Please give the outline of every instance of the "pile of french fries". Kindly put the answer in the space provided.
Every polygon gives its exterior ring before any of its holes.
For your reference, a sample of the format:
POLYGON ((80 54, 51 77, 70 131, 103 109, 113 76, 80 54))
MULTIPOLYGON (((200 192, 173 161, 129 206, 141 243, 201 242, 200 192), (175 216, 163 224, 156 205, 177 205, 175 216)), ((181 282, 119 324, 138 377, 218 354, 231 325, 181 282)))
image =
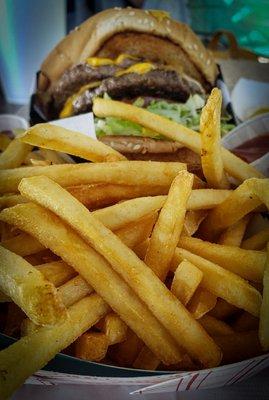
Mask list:
POLYGON ((186 164, 171 162, 129 161, 122 155, 102 143, 81 134, 49 124, 36 125, 12 141, 1 141, 0 170, 0 204, 1 238, 0 301, 5 312, 1 326, 3 333, 20 337, 16 342, 0 352, 0 399, 8 398, 31 374, 43 367, 59 352, 72 345, 71 354, 82 359, 143 369, 191 370, 214 367, 258 355, 269 350, 269 230, 267 226, 250 236, 245 235, 249 227, 269 205, 269 181, 252 167, 222 147, 220 143, 221 93, 214 88, 202 112, 200 133, 142 109, 112 100, 95 99, 94 112, 98 117, 115 116, 136 122, 182 144, 200 154, 205 181, 188 172, 186 164), (70 155, 81 157, 89 162, 71 163, 70 155))

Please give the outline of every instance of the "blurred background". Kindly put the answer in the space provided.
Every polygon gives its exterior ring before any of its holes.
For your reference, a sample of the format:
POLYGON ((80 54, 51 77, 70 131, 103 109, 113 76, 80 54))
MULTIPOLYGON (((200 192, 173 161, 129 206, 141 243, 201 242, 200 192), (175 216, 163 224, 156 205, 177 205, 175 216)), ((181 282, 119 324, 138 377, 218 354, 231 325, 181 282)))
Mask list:
MULTIPOLYGON (((233 33, 232 39, 225 34, 216 39, 214 46, 223 53, 221 58, 228 58, 224 54, 235 37, 239 46, 247 49, 252 53, 245 53, 246 58, 254 59, 261 62, 267 62, 266 57, 269 57, 269 0, 130 0, 0 0, 0 112, 12 112, 17 110, 18 106, 28 104, 35 85, 35 76, 43 60, 56 43, 72 29, 90 16, 107 8, 116 7, 131 7, 166 10, 176 19, 190 24, 194 31, 199 34, 206 44, 211 43, 213 32, 227 30, 233 33)), ((233 58, 238 56, 234 50, 233 58)))

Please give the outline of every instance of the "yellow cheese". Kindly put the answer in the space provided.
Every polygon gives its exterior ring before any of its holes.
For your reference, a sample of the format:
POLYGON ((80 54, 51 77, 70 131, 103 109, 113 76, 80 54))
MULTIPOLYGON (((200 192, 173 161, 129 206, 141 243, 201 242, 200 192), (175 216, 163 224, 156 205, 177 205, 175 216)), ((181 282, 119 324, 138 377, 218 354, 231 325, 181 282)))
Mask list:
POLYGON ((126 58, 131 59, 137 59, 136 57, 126 54, 121 54, 115 59, 106 58, 92 57, 88 58, 86 61, 88 64, 94 67, 97 67, 105 65, 118 65, 122 63, 126 58))
POLYGON ((170 13, 166 11, 158 10, 149 10, 149 13, 154 17, 160 22, 161 22, 166 18, 170 18, 170 13))
POLYGON ((68 98, 65 103, 64 106, 59 115, 60 118, 65 118, 69 117, 73 115, 73 102, 82 94, 87 90, 90 89, 94 88, 100 85, 101 82, 100 81, 96 81, 85 85, 81 87, 79 91, 69 97, 68 98))
POLYGON ((155 68, 154 65, 148 62, 144 62, 142 63, 138 63, 133 65, 128 68, 118 72, 116 75, 117 76, 121 76, 125 74, 134 73, 142 75, 150 71, 155 68))

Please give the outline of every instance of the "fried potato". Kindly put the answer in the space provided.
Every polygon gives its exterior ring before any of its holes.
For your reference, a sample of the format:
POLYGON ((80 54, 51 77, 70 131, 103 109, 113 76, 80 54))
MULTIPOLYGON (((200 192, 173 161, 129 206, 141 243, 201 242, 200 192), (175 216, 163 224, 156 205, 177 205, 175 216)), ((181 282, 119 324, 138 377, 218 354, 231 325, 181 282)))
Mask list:
POLYGON ((102 330, 108 339, 109 345, 113 345, 117 343, 120 343, 127 339, 127 329, 128 329, 126 325, 119 317, 119 316, 114 313, 109 313, 104 319, 104 321, 102 330))
POLYGON ((228 324, 209 315, 204 315, 203 317, 198 320, 205 329, 212 337, 219 336, 229 335, 234 333, 234 331, 228 324))
POLYGON ((11 142, 12 140, 8 135, 0 133, 0 151, 3 152, 8 146, 11 142))
POLYGON ((201 223, 205 218, 207 215, 207 211, 205 210, 199 210, 195 211, 189 210, 186 214, 184 222, 184 225, 182 233, 183 236, 192 236, 198 229, 201 223))
POLYGON ((106 355, 108 349, 109 341, 107 337, 104 333, 96 332, 86 332, 76 340, 75 345, 75 356, 82 359, 93 361, 101 361, 106 355))
POLYGON ((27 199, 23 198, 23 196, 16 194, 6 195, 0 196, 0 210, 5 209, 3 208, 11 207, 17 204, 23 203, 28 201, 27 199))
POLYGON ((188 309, 195 319, 199 319, 206 314, 212 309, 215 307, 217 301, 217 297, 212 293, 205 289, 199 287, 194 294, 188 304, 188 309))
POLYGON ((222 156, 221 145, 221 128, 220 124, 221 120, 221 112, 222 98, 221 91, 217 88, 213 88, 205 106, 203 107, 200 119, 201 147, 201 161, 203 173, 209 186, 213 188, 228 189, 229 187, 229 183, 225 174, 222 156))
POLYGON ((43 264, 36 265, 35 268, 39 270, 45 278, 55 285, 54 286, 58 287, 62 285, 73 278, 77 274, 75 270, 69 265, 64 262, 65 261, 59 260, 61 261, 54 261, 43 264))
POLYGON ((137 369, 150 370, 155 370, 159 367, 160 362, 152 352, 145 346, 143 346, 137 357, 133 363, 133 367, 137 369))
POLYGON ((151 313, 130 288, 110 266, 107 261, 84 242, 71 228, 67 230, 65 225, 56 215, 45 209, 35 204, 21 204, 11 208, 3 210, 0 214, 0 219, 8 220, 10 224, 15 224, 28 233, 36 237, 41 243, 49 248, 77 271, 107 302, 111 307, 120 317, 144 342, 164 364, 175 363, 173 360, 180 360, 182 356, 180 350, 168 332, 151 313))
POLYGON ((62 318, 66 318, 66 310, 59 297, 56 290, 52 284, 45 279, 43 275, 21 257, 0 246, 0 257, 1 261, 0 278, 0 289, 18 305, 32 321, 39 325, 49 325, 57 323, 62 318))
POLYGON ((186 250, 205 258, 246 279, 257 282, 261 282, 263 276, 264 266, 266 258, 266 253, 261 251, 246 250, 232 246, 221 245, 204 241, 198 238, 186 237, 181 237, 178 245, 186 250))
POLYGON ((234 322, 232 325, 232 329, 233 328, 235 332, 244 332, 253 330, 257 330, 259 326, 259 319, 256 317, 255 317, 247 312, 242 312, 234 322))
POLYGON ((219 244, 223 244, 223 245, 240 247, 243 238, 246 230, 247 225, 249 221, 249 215, 247 215, 233 225, 228 228, 227 229, 227 230, 222 233, 218 241, 219 244))
POLYGON ((115 150, 101 142, 97 141, 86 135, 56 125, 45 123, 37 124, 30 128, 22 135, 20 137, 21 142, 47 149, 49 149, 63 152, 83 158, 90 161, 97 162, 127 160, 124 156, 115 150))
POLYGON ((20 256, 25 257, 25 256, 37 253, 45 249, 45 247, 40 244, 36 239, 25 233, 20 233, 20 234, 12 238, 5 240, 1 242, 1 246, 11 251, 20 256))
POLYGON ((52 179, 65 187, 77 185, 100 183, 104 183, 130 185, 149 185, 166 186, 170 184, 180 170, 186 170, 186 165, 181 163, 175 162, 120 161, 120 162, 70 164, 42 166, 38 167, 29 167, 9 169, 0 171, 0 193, 9 193, 18 191, 18 185, 22 179, 27 177, 44 175, 52 179))
POLYGON ((260 318, 259 329, 259 337, 261 345, 264 351, 268 351, 269 349, 269 244, 267 244, 267 258, 263 279, 263 297, 262 301, 260 318))
POLYGON ((68 307, 85 297, 93 292, 93 288, 82 278, 80 276, 76 276, 58 288, 58 294, 62 301, 65 306, 68 307))
POLYGON ((197 255, 193 254, 186 250, 177 248, 172 263, 172 267, 177 266, 179 262, 185 259, 192 263, 203 272, 203 278, 200 285, 202 288, 207 290, 216 296, 220 297, 235 306, 241 308, 258 317, 260 313, 261 301, 261 294, 252 286, 248 282, 237 275, 227 270, 216 264, 197 255))
POLYGON ((260 231, 242 242, 241 246, 243 249, 254 250, 263 250, 269 240, 269 228, 267 228, 260 231))
POLYGON ((57 353, 65 348, 73 342, 93 325, 109 311, 109 306, 96 293, 83 299, 68 309, 69 317, 63 321, 51 327, 41 327, 36 332, 24 337, 0 352, 0 360, 1 370, 6 372, 0 375, 0 398, 4 399, 9 398, 18 387, 23 384, 25 380, 35 372, 45 366, 57 353), (34 354, 34 357, 29 357, 29 354, 34 354))
MULTIPOLYGON (((178 141, 183 145, 192 150, 197 154, 201 154, 201 139, 199 133, 166 118, 152 113, 144 109, 132 105, 117 101, 98 98, 94 99, 93 111, 96 116, 101 117, 113 116, 132 121, 161 134, 166 137, 173 140, 178 141)), ((260 173, 253 167, 231 153, 229 150, 222 148, 222 157, 225 170, 228 174, 241 181, 254 177, 262 177, 262 174, 260 173)))
POLYGON ((149 244, 144 261, 159 278, 164 281, 169 270, 170 264, 181 233, 183 228, 186 211, 186 207, 188 199, 191 193, 193 182, 193 175, 186 171, 182 171, 177 176, 172 183, 166 200, 161 210, 157 221, 155 225, 149 241, 149 244))
POLYGON ((181 302, 184 305, 188 304, 202 280, 203 274, 196 266, 185 260, 183 260, 179 265, 176 270, 174 276, 171 287, 171 291, 181 302))
POLYGON ((109 357, 120 366, 125 367, 131 367, 134 361, 138 355, 140 351, 143 346, 143 342, 139 339, 137 335, 129 329, 127 331, 127 339, 124 341, 113 346, 109 347, 109 357))
POLYGON ((217 302, 216 306, 207 314, 215 318, 220 320, 224 320, 237 313, 239 309, 233 305, 229 303, 223 299, 222 298, 218 298, 217 301, 217 302))
POLYGON ((13 139, 7 147, 0 155, 0 170, 19 167, 23 162, 29 152, 32 150, 32 146, 23 143, 18 139, 13 139))
MULTIPOLYGON (((67 223, 75 229, 83 238, 88 243, 104 256, 111 265, 116 273, 120 275, 127 282, 137 295, 149 308, 152 313, 164 326, 173 338, 180 348, 185 348, 189 354, 206 366, 214 366, 219 364, 222 355, 214 342, 194 319, 176 297, 172 295, 166 287, 146 265, 125 245, 80 203, 58 184, 46 177, 33 177, 28 179, 23 179, 20 184, 20 192, 27 197, 57 213, 67 223)), ((26 206, 22 204, 12 208, 22 208, 26 206)), ((2 214, 11 210, 7 209, 0 212, 2 214)), ((158 358, 157 352, 153 350, 158 358)), ((66 256, 62 258, 67 260, 66 256)))

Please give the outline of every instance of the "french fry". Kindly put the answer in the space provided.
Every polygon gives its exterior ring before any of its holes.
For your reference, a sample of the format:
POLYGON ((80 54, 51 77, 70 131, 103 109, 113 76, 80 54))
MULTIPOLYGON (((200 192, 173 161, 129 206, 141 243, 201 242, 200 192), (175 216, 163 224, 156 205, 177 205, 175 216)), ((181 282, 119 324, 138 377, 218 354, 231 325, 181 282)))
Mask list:
POLYGON ((84 279, 79 276, 76 276, 58 288, 58 294, 62 301, 65 306, 68 307, 85 297, 93 292, 93 290, 90 286, 84 279))
POLYGON ((39 325, 49 325, 57 323, 60 318, 66 317, 66 313, 65 308, 57 294, 57 292, 53 285, 43 277, 43 275, 23 259, 19 256, 0 246, 0 257, 1 261, 0 278, 0 289, 18 305, 32 321, 39 325))
POLYGON ((0 151, 2 152, 7 148, 10 143, 11 143, 12 139, 10 139, 8 135, 2 134, 0 132, 0 151))
POLYGON ((23 203, 28 201, 27 199, 23 198, 23 196, 16 194, 12 194, 14 195, 8 195, 0 196, 0 210, 5 209, 3 208, 11 207, 17 204, 23 203))
POLYGON ((14 207, 3 210, 0 215, 0 219, 4 219, 10 223, 18 226, 23 230, 37 238, 41 243, 49 248, 77 271, 107 302, 111 307, 120 317, 144 342, 165 364, 174 363, 173 360, 180 360, 182 355, 180 350, 170 335, 154 316, 150 312, 144 303, 142 303, 130 288, 119 276, 102 257, 86 244, 71 228, 67 230, 65 225, 56 215, 45 209, 35 204, 21 204, 14 207), (34 223, 38 220, 38 224, 34 223))
POLYGON ((205 210, 199 210, 195 211, 189 210, 186 214, 184 222, 184 226, 183 228, 182 235, 192 236, 198 229, 201 223, 205 218, 207 215, 207 211, 205 210))
POLYGON ((240 247, 243 238, 246 230, 247 225, 249 221, 249 215, 247 215, 233 225, 228 228, 227 229, 227 230, 222 233, 218 241, 219 244, 223 244, 223 245, 240 247))
MULTIPOLYGON (((126 280, 137 295, 149 308, 152 313, 163 325, 168 331, 180 348, 185 348, 192 357, 199 360, 203 365, 208 366, 218 365, 222 355, 214 342, 194 319, 176 297, 172 295, 166 287, 146 265, 124 244, 80 203, 58 184, 46 177, 34 177, 20 181, 20 192, 27 197, 41 204, 57 214, 65 221, 78 231, 81 236, 108 260, 116 273, 126 280)), ((24 209, 26 205, 22 204, 12 208, 24 209)), ((11 210, 10 208, 2 211, 2 221, 4 214, 11 210)), ((155 350, 151 349, 158 358, 162 361, 155 350)), ((61 257, 67 261, 67 256, 61 257)))
POLYGON ((224 320, 237 313, 239 309, 233 305, 229 303, 221 298, 219 298, 218 297, 217 302, 216 306, 207 314, 219 320, 224 320))
POLYGON ((186 171, 182 171, 177 176, 172 183, 166 200, 161 210, 157 221, 155 225, 149 241, 149 245, 145 257, 145 262, 158 277, 163 281, 164 281, 169 270, 171 260, 178 242, 183 227, 186 211, 186 205, 191 192, 193 181, 193 175, 186 171))
POLYGON ((181 163, 175 162, 119 161, 121 162, 93 163, 71 164, 53 165, 45 166, 8 169, 0 171, 0 193, 6 193, 17 192, 21 179, 33 176, 47 176, 65 187, 77 185, 100 183, 105 183, 129 185, 149 185, 165 186, 170 185, 173 180, 180 170, 186 170, 186 165, 181 163))
POLYGON ((117 363, 117 365, 124 367, 131 367, 133 363, 140 351, 143 346, 143 342, 139 339, 137 335, 129 329, 127 331, 127 339, 124 341, 113 346, 109 347, 109 355, 111 359, 117 363))
POLYGON ((108 349, 109 341, 107 337, 104 333, 96 332, 86 332, 76 340, 75 345, 75 356, 82 359, 93 361, 100 361, 104 358, 106 354, 108 349))
POLYGON ((27 144, 21 143, 19 139, 13 139, 7 147, 0 155, 0 170, 19 167, 23 162, 28 153, 32 150, 32 146, 31 146, 27 144))
POLYGON ((232 325, 233 328, 235 332, 242 332, 254 330, 257 330, 259 326, 259 319, 250 314, 246 312, 242 312, 234 322, 232 325))
POLYGON ((179 241, 179 246, 189 251, 213 262, 248 280, 261 282, 263 276, 264 266, 266 258, 266 254, 265 252, 250 250, 246 250, 232 246, 223 245, 207 242, 197 238, 187 237, 181 237, 179 241))
POLYGON ((24 313, 15 303, 11 302, 8 305, 7 310, 7 314, 3 333, 9 336, 13 336, 13 337, 18 335, 20 331, 20 327, 21 323, 25 317, 24 313))
POLYGON ((171 291, 181 302, 184 305, 188 304, 202 280, 203 274, 196 266, 184 260, 180 263, 175 272, 171 287, 171 291))
POLYGON ((263 279, 263 297, 262 301, 260 317, 259 330, 259 337, 261 345, 264 351, 268 351, 269 347, 269 244, 267 244, 267 258, 263 279))
POLYGON ((111 314, 106 315, 104 319, 103 329, 102 330, 108 339, 109 345, 113 345, 117 343, 120 343, 127 339, 127 329, 128 329, 125 323, 114 313, 109 313, 111 314))
POLYGON ((257 194, 257 187, 262 193, 262 187, 267 188, 269 181, 268 179, 259 179, 253 178, 245 181, 231 193, 229 197, 210 212, 208 216, 203 222, 201 226, 201 234, 209 240, 214 239, 224 230, 237 222, 250 212, 259 206, 263 201, 257 194))
POLYGON ((0 399, 8 399, 18 387, 23 384, 25 380, 35 372, 45 366, 57 353, 65 348, 73 342, 93 325, 109 311, 109 307, 96 293, 83 299, 68 309, 69 318, 51 327, 41 327, 35 332, 19 340, 0 352, 0 360, 1 370, 5 372, 0 375, 0 399), (29 357, 29 354, 34 354, 34 357, 29 357))
POLYGON ((204 315, 203 317, 198 320, 205 329, 212 337, 219 336, 229 335, 234 333, 234 331, 228 324, 209 315, 204 315))
POLYGON ((12 301, 10 297, 6 295, 2 292, 0 290, 0 303, 10 302, 12 301))
POLYGON ((145 346, 143 346, 133 364, 133 367, 137 369, 150 370, 155 370, 159 367, 160 362, 152 352, 145 346))
POLYGON ((37 253, 45 249, 37 240, 29 235, 24 233, 20 233, 20 234, 12 238, 5 240, 1 242, 1 246, 4 247, 9 250, 20 256, 25 257, 25 256, 37 253))
MULTIPOLYGON (((152 113, 144 109, 132 105, 117 101, 98 98, 94 99, 93 111, 96 116, 101 117, 113 116, 132 121, 137 123, 149 129, 159 133, 168 138, 180 142, 181 144, 199 154, 201 153, 201 139, 199 133, 166 118, 152 113)), ((260 173, 253 167, 231 153, 229 150, 222 148, 222 156, 225 170, 228 174, 241 181, 253 177, 262 177, 262 174, 260 173)))
POLYGON ((221 348, 223 352, 223 358, 222 363, 224 364, 241 361, 245 359, 254 357, 262 354, 262 350, 260 345, 257 331, 246 332, 234 333, 229 335, 219 336, 215 337, 214 339, 218 344, 221 348))
POLYGON ((212 309, 215 307, 217 301, 217 297, 213 294, 207 290, 202 288, 198 288, 192 297, 187 307, 195 319, 199 319, 206 314, 212 309))
POLYGON ((172 262, 172 267, 177 265, 184 259, 192 263, 203 272, 203 278, 201 282, 200 287, 207 290, 216 296, 220 297, 235 306, 241 308, 258 317, 260 313, 261 301, 261 294, 245 280, 239 276, 210 261, 183 249, 177 248, 172 262))
POLYGON ((221 112, 222 98, 221 91, 217 88, 213 88, 205 106, 203 108, 201 113, 200 122, 201 144, 201 161, 203 173, 209 186, 213 188, 228 189, 229 187, 229 183, 225 174, 222 157, 221 144, 221 128, 220 124, 221 118, 221 112))
POLYGON ((69 265, 64 262, 65 261, 59 260, 61 261, 57 261, 49 262, 44 264, 36 265, 35 268, 39 270, 45 278, 51 282, 54 286, 58 287, 64 284, 68 281, 75 277, 76 273, 76 271, 69 265))
POLYGON ((127 160, 123 155, 103 143, 81 133, 76 132, 56 125, 45 123, 35 125, 27 130, 20 138, 21 142, 26 143, 43 148, 63 152, 83 158, 90 161, 97 162, 127 160))
POLYGON ((243 249, 254 250, 263 250, 269 240, 269 228, 266 228, 255 234, 242 242, 241 246, 243 249))

